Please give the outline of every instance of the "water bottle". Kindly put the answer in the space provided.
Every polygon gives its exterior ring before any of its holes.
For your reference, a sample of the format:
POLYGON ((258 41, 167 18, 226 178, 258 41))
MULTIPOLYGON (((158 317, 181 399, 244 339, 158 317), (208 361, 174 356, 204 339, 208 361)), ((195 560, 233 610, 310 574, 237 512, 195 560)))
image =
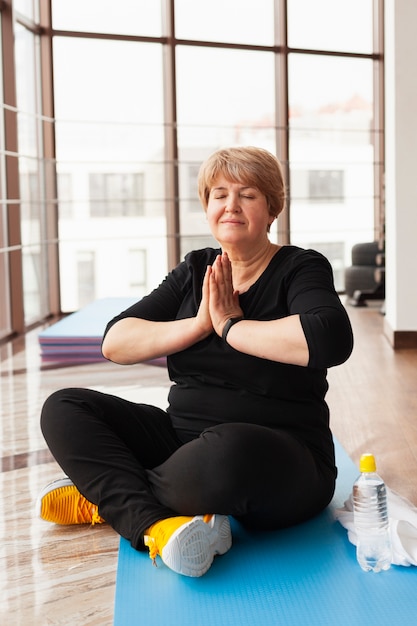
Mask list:
POLYGON ((371 454, 363 454, 360 460, 360 475, 353 485, 353 493, 354 523, 357 537, 357 547, 356 552, 358 562, 363 570, 378 572, 389 569, 392 558, 389 529, 386 487, 383 481, 376 472, 375 457, 371 454))

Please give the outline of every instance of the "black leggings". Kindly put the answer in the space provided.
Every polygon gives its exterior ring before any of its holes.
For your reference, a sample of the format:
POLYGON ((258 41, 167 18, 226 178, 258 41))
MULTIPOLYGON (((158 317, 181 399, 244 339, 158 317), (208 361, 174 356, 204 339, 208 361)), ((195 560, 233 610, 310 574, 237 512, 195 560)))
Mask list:
POLYGON ((298 523, 315 515, 329 503, 334 491, 335 475, 333 470, 318 462, 307 447, 286 431, 245 423, 227 423, 208 428, 193 440, 183 444, 174 430, 168 413, 156 407, 134 403, 118 397, 87 389, 70 388, 55 392, 45 401, 41 418, 42 432, 57 462, 85 497, 98 506, 100 515, 122 536, 129 540, 135 549, 144 550, 143 532, 157 520, 176 515, 224 514, 233 516, 247 527, 257 529, 277 529, 298 523))

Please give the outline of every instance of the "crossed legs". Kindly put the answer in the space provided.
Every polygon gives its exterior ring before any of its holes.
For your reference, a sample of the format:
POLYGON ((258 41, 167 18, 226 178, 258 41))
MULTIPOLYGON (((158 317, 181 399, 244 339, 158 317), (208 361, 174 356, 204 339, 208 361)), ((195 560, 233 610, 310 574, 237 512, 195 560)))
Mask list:
POLYGON ((55 392, 45 403, 41 418, 42 431, 53 454, 63 470, 87 499, 97 505, 101 516, 121 535, 128 539, 137 550, 144 550, 143 535, 146 529, 159 520, 179 515, 194 516, 212 513, 233 516, 246 526, 259 529, 275 529, 298 523, 314 515, 327 505, 333 495, 335 476, 331 469, 319 466, 308 448, 287 432, 245 423, 228 423, 208 428, 186 444, 181 441, 173 428, 168 414, 157 407, 133 403, 117 397, 91 390, 74 388, 55 392))

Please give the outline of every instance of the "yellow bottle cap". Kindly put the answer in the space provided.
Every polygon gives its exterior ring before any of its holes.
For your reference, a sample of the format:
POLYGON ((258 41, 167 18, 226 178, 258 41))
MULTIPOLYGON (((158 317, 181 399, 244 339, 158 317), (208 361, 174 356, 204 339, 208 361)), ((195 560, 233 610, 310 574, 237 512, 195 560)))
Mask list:
POLYGON ((363 473, 369 473, 376 472, 376 464, 374 456, 372 454, 366 453, 368 454, 363 454, 360 459, 360 472, 363 473))

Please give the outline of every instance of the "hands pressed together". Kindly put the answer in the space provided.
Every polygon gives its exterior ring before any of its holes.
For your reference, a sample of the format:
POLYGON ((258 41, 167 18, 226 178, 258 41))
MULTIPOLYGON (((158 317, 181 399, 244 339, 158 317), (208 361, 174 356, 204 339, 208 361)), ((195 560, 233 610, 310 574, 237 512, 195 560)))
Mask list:
POLYGON ((212 266, 208 266, 206 272, 203 283, 202 292, 202 298, 197 315, 197 319, 203 328, 206 334, 210 334, 214 330, 220 337, 226 323, 230 318, 242 316, 243 313, 239 303, 239 292, 233 289, 232 274, 232 266, 229 258, 226 252, 217 256, 212 266))
MULTIPOLYGON (((233 288, 232 275, 232 265, 227 252, 217 256, 212 265, 207 267, 202 286, 202 298, 196 317, 176 319, 169 321, 157 322, 137 317, 127 317, 120 320, 110 328, 105 337, 102 346, 103 355, 111 361, 122 364, 138 363, 184 350, 209 336, 214 332, 221 338, 228 320, 232 318, 243 318, 243 312, 239 303, 239 292, 233 288)), ((297 365, 306 366, 309 360, 309 349, 298 315, 291 315, 280 319, 259 323, 253 320, 246 320, 245 324, 250 326, 250 332, 240 333, 238 339, 232 337, 234 349, 256 357, 297 365)))

